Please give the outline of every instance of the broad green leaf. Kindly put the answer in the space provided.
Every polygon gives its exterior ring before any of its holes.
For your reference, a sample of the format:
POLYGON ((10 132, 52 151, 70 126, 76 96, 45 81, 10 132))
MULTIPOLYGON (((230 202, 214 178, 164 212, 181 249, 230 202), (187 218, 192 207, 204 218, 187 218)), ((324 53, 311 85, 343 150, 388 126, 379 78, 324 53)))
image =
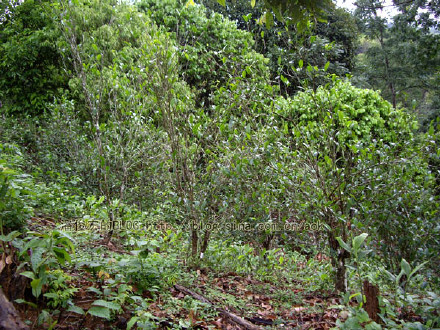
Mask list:
POLYGON ((224 7, 225 7, 226 1, 227 0, 217 0, 219 4, 223 6, 224 7))
POLYGON ((21 235, 21 233, 17 231, 13 231, 6 235, 0 235, 0 241, 6 242, 10 242, 14 240, 14 239, 20 235, 21 235))
POLYGON ((41 278, 39 278, 31 281, 31 284, 33 295, 38 298, 40 296, 43 284, 43 282, 41 278))
POLYGON ((127 330, 129 330, 135 325, 139 318, 137 317, 132 317, 128 323, 127 324, 127 330))
POLYGON ((100 290, 94 287, 88 287, 87 290, 91 292, 93 292, 99 295, 103 294, 102 293, 100 290))
POLYGON ((270 29, 273 25, 274 24, 274 20, 272 12, 266 12, 266 16, 265 14, 266 20, 266 28, 270 29))
POLYGON ((325 64, 324 69, 324 71, 327 71, 329 67, 330 63, 329 61, 325 64))
POLYGON ((351 253, 351 249, 349 245, 343 241, 341 237, 337 237, 336 239, 339 243, 341 247, 345 249, 347 251, 351 253))
POLYGON ((301 70, 302 68, 304 63, 302 59, 300 61, 299 59, 298 66, 301 70))
POLYGON ((367 237, 369 235, 366 233, 364 233, 357 236, 353 239, 353 249, 356 251, 358 251, 360 247, 367 237))
POLYGON ((400 281, 400 280, 405 273, 403 269, 402 268, 399 274, 395 279, 395 284, 398 285, 399 285, 400 281))
POLYGON ((251 0, 251 7, 254 8, 256 3, 256 0, 251 0))
POLYGON ((26 271, 19 274, 21 275, 31 279, 35 279, 35 274, 33 272, 29 271, 26 271))
POLYGON ((73 312, 78 314, 83 315, 85 314, 84 310, 80 307, 78 306, 72 305, 68 307, 67 311, 69 312, 73 312))
POLYGON ((38 269, 41 265, 43 258, 43 253, 45 249, 41 247, 38 247, 32 250, 31 261, 32 270, 36 273, 38 272, 38 269))
POLYGON ((53 250, 59 263, 63 265, 66 261, 70 262, 71 260, 71 258, 69 254, 66 250, 62 248, 54 247, 53 250))
POLYGON ((57 294, 53 292, 51 292, 43 294, 44 297, 55 299, 58 297, 58 294, 57 294))
POLYGON ((379 324, 373 321, 373 322, 367 324, 365 327, 366 330, 382 330, 382 326, 379 324))
POLYGON ((119 310, 121 307, 120 305, 114 302, 107 301, 103 300, 97 300, 92 303, 93 306, 100 306, 115 310, 119 310))
POLYGON ((424 262, 421 264, 415 267, 411 272, 409 276, 410 277, 411 277, 418 271, 427 263, 429 262, 427 261, 425 262, 424 262))
POLYGON ((98 317, 106 319, 110 319, 111 314, 110 313, 110 309, 106 307, 100 306, 93 306, 86 312, 89 314, 98 317))
POLYGON ((408 277, 409 277, 409 276, 411 272, 411 267, 408 262, 404 259, 402 259, 401 262, 401 268, 408 277))

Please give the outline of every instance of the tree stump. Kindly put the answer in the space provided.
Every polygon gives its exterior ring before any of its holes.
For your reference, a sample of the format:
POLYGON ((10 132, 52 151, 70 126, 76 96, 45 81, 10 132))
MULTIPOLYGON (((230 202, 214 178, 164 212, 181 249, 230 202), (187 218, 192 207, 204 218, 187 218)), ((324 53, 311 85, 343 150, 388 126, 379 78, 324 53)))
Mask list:
POLYGON ((380 311, 379 306, 379 302, 378 298, 379 294, 379 290, 378 286, 373 285, 366 280, 363 283, 363 288, 366 299, 364 306, 365 311, 367 312, 371 320, 375 321, 373 322, 378 322, 379 318, 378 314, 380 311))

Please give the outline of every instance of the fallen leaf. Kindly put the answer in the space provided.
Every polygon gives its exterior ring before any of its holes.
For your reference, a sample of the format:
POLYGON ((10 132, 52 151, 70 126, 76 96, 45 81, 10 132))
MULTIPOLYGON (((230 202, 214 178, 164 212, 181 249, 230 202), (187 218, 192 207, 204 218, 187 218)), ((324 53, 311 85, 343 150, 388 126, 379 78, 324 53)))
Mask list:
POLYGON ((12 264, 13 260, 12 262, 12 258, 13 257, 10 256, 6 257, 6 264, 12 264))

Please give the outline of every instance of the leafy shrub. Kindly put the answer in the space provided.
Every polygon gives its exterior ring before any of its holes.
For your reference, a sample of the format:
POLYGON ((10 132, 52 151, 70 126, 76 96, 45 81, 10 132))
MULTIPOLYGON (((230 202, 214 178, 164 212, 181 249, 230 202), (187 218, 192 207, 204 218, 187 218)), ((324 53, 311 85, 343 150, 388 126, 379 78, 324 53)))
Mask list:
POLYGON ((16 240, 13 245, 20 249, 20 256, 24 262, 22 263, 28 266, 29 270, 21 273, 21 275, 30 278, 33 295, 38 298, 42 291, 43 286, 49 284, 52 280, 50 270, 58 269, 59 265, 71 261, 71 254, 75 252, 73 244, 70 238, 64 233, 55 230, 47 234, 41 234, 34 232, 29 232, 29 235, 22 240, 16 240))
MULTIPOLYGON (((326 226, 333 264, 342 266, 336 274, 345 274, 341 260, 348 256, 340 248, 335 238, 339 236, 345 240, 360 230, 368 231, 378 241, 374 248, 384 257, 390 269, 395 269, 403 258, 411 262, 422 256, 421 252, 436 241, 435 219, 438 207, 433 198, 433 177, 429 171, 427 161, 420 151, 431 143, 423 137, 415 136, 413 131, 416 127, 415 121, 401 109, 395 109, 376 92, 355 88, 349 83, 334 78, 333 84, 299 93, 292 99, 285 100, 280 98, 275 105, 277 113, 281 118, 283 135, 280 140, 291 149, 291 161, 296 172, 292 176, 292 187, 288 190, 297 218, 322 221, 326 226), (425 243, 428 236, 430 243, 425 243)), ((343 282, 341 277, 339 283, 342 289, 343 282)))
POLYGON ((33 213, 31 202, 33 198, 33 189, 34 183, 30 175, 22 173, 19 168, 23 157, 17 146, 5 144, 0 144, 0 228, 3 232, 4 227, 7 231, 19 229, 23 226, 25 222, 33 213))
POLYGON ((394 109, 390 103, 382 98, 378 91, 356 88, 348 81, 339 80, 334 77, 333 84, 319 87, 316 91, 310 90, 298 93, 293 99, 278 99, 277 112, 294 123, 301 131, 306 129, 314 134, 314 138, 322 137, 318 127, 323 125, 336 131, 337 141, 341 144, 340 148, 347 148, 356 143, 362 141, 368 143, 373 140, 382 140, 386 142, 397 142, 398 139, 410 137, 413 130, 417 128, 417 123, 402 109, 394 109))

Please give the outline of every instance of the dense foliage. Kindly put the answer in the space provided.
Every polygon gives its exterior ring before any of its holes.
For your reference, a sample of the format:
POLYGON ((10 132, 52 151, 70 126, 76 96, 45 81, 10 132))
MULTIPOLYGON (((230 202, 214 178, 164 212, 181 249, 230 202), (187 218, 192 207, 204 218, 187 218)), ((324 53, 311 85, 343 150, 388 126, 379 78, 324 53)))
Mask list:
MULTIPOLYGON (((417 27, 407 22, 415 8, 396 17, 392 26, 385 25, 367 0, 358 2, 358 27, 352 14, 337 8, 327 12, 327 22, 307 21, 308 12, 323 9, 326 2, 301 1, 300 11, 288 5, 293 2, 261 1, 226 3, 226 9, 209 0, 201 4, 180 0, 143 0, 133 4, 112 0, 38 1, 29 0, 0 7, 0 84, 1 88, 0 167, 0 280, 8 298, 37 311, 36 323, 48 328, 67 321, 72 327, 95 327, 98 323, 119 328, 194 327, 203 323, 219 328, 224 325, 216 317, 224 311, 182 296, 180 282, 237 311, 246 311, 276 328, 280 324, 292 325, 294 312, 284 309, 300 303, 289 292, 335 292, 342 296, 328 305, 329 325, 349 329, 440 327, 438 290, 440 261, 438 124, 425 121, 437 117, 438 48, 429 17, 421 17, 417 27), (275 311, 264 313, 225 291, 228 273, 258 292, 262 280, 278 286, 264 303, 282 301, 275 311), (371 298, 367 285, 380 287, 380 309, 374 313, 362 308, 371 298), (224 283, 220 291, 208 287, 214 283, 224 283), (362 50, 355 58, 360 33, 362 50)), ((233 287, 250 300, 260 296, 240 285, 233 287)))

